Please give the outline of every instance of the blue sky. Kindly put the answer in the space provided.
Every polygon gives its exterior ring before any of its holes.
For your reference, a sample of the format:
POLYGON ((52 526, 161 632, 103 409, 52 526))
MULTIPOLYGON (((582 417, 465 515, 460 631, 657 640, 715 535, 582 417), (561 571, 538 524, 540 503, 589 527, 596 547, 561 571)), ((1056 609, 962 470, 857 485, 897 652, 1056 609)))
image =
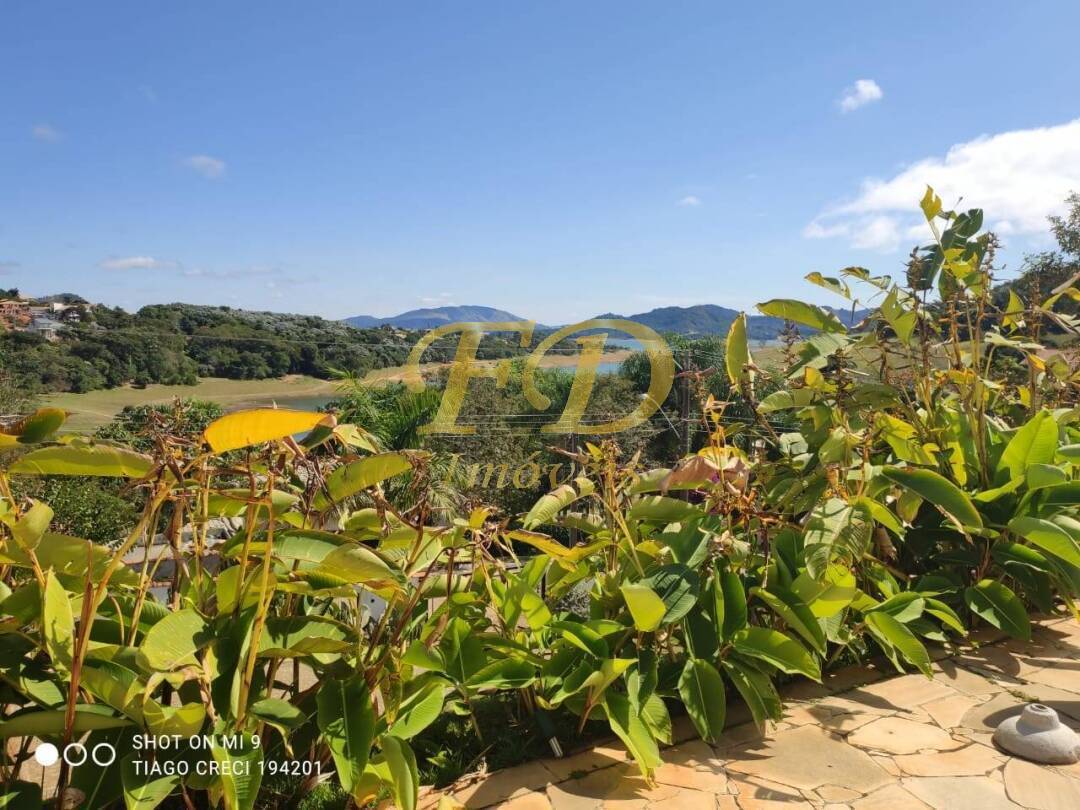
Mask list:
POLYGON ((826 302, 827 294, 800 281, 804 274, 858 264, 894 274, 919 234, 913 214, 925 180, 986 209, 989 222, 1004 231, 1009 265, 1048 243, 1043 223, 1071 187, 1080 190, 1080 62, 1075 55, 1080 8, 1076 2, 872 3, 563 2, 225 3, 68 2, 8 0, 0 14, 0 284, 39 294, 64 290, 130 309, 158 301, 214 303, 343 317, 450 303, 485 303, 549 322, 567 322, 605 311, 638 312, 657 306, 711 303, 743 308, 770 297, 800 294, 826 302))

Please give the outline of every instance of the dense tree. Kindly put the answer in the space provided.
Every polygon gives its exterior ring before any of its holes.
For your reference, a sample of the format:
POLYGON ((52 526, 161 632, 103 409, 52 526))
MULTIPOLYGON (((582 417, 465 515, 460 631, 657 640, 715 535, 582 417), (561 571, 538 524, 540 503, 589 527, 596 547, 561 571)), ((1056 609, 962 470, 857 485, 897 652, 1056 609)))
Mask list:
MULTIPOLYGON (((1041 302, 1080 272, 1080 193, 1072 193, 1066 200, 1067 207, 1064 216, 1053 216, 1049 218, 1051 231, 1057 243, 1057 249, 1031 254, 1025 257, 1018 277, 995 288, 993 302, 1000 308, 1006 308, 1010 289, 1027 305, 1041 302)), ((1080 314, 1080 305, 1074 299, 1060 301, 1055 307, 1056 312, 1074 316, 1080 314)))
MULTIPOLYGON (((195 385, 199 376, 238 379, 265 379, 296 373, 328 379, 343 371, 362 375, 374 369, 403 364, 420 334, 388 327, 357 329, 346 324, 313 316, 239 310, 226 307, 171 304, 146 306, 133 315, 118 308, 97 306, 61 331, 59 342, 48 342, 38 335, 22 332, 0 334, 0 358, 8 372, 21 378, 30 392, 72 391, 79 392, 128 384, 195 385)), ((504 357, 521 351, 508 336, 486 335, 477 354, 482 358, 504 357)), ((425 360, 449 360, 456 346, 457 336, 450 336, 432 347, 425 360)))

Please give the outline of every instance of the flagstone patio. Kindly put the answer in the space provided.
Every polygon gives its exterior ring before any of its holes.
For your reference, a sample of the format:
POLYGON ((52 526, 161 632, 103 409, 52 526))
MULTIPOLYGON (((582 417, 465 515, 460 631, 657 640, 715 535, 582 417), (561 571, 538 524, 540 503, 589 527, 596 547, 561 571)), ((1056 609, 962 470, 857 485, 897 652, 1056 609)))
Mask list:
POLYGON ((950 657, 939 650, 933 681, 917 674, 894 677, 871 667, 848 668, 828 677, 823 685, 801 682, 788 689, 784 720, 762 737, 746 716, 729 716, 729 728, 717 747, 700 741, 685 718, 675 723, 675 745, 664 750, 664 763, 650 786, 617 742, 558 759, 545 760, 463 780, 443 792, 427 791, 420 808, 505 808, 509 810, 636 810, 643 807, 682 810, 791 810, 802 807, 829 810, 990 810, 1021 807, 1033 810, 1078 810, 1080 806, 1080 765, 1042 766, 1012 757, 995 748, 990 738, 997 724, 1035 699, 1056 709, 1064 722, 1080 730, 1080 625, 1071 620, 1052 619, 1038 622, 1031 644, 1005 640, 997 633, 976 634, 981 645, 950 657))

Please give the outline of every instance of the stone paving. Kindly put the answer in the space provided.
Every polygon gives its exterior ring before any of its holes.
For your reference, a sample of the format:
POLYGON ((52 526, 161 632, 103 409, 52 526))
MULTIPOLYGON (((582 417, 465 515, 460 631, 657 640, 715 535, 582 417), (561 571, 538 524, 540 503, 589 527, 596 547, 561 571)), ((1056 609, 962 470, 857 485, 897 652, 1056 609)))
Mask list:
POLYGON ((710 746, 699 740, 684 717, 675 723, 676 744, 663 752, 665 762, 649 785, 619 744, 604 745, 560 759, 545 760, 462 781, 441 793, 428 791, 421 801, 420 810, 503 808, 507 810, 635 810, 643 808, 686 810, 794 810, 801 807, 828 810, 992 810, 1018 807, 1033 810, 1080 810, 1080 765, 1041 766, 1004 754, 990 740, 999 722, 1035 699, 1056 709, 1064 722, 1080 730, 1080 625, 1069 619, 1040 621, 1030 644, 1004 640, 996 633, 975 634, 982 645, 954 656, 938 651, 933 681, 919 674, 894 677, 870 667, 852 668, 830 675, 822 685, 802 681, 788 689, 784 720, 762 736, 734 704, 729 709, 729 726, 720 745, 710 746))

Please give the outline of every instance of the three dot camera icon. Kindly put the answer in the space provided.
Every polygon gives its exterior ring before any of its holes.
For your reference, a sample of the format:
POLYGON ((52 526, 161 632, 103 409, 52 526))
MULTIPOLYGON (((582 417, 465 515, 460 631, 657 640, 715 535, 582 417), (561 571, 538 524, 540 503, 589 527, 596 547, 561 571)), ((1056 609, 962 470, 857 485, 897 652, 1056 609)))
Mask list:
MULTIPOLYGON (((105 767, 112 764, 116 758, 116 748, 109 743, 101 742, 89 749, 81 743, 72 743, 65 746, 62 753, 63 760, 71 767, 77 767, 85 764, 88 760, 100 767, 105 767)), ((56 745, 47 742, 38 746, 34 752, 34 760, 43 767, 49 767, 58 763, 61 757, 61 752, 56 745)))

